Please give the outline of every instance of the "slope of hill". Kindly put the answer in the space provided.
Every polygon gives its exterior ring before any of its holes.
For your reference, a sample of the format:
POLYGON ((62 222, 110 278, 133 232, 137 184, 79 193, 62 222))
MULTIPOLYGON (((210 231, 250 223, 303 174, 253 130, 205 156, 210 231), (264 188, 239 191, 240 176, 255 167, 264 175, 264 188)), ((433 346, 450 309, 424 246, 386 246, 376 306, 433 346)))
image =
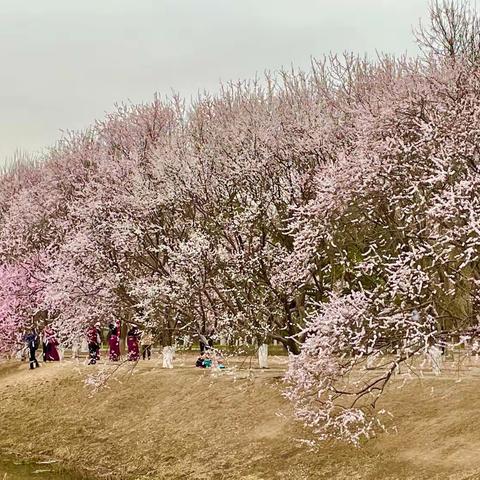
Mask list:
POLYGON ((459 383, 452 368, 444 377, 413 380, 401 388, 399 380, 393 384, 380 406, 393 412, 398 433, 382 434, 359 449, 343 445, 325 444, 314 451, 299 440, 311 438, 292 418, 289 403, 281 397, 281 377, 286 358, 273 358, 273 368, 266 371, 229 370, 217 375, 191 367, 194 356, 180 356, 175 370, 162 370, 158 360, 142 362, 134 369, 123 365, 108 383, 108 387, 93 395, 85 385, 85 375, 105 367, 89 367, 69 361, 46 365, 31 372, 24 363, 6 362, 0 365, 0 456, 16 455, 23 459, 57 459, 67 468, 95 478, 136 479, 244 479, 248 480, 273 479, 432 479, 471 480, 480 478, 480 377, 475 368, 468 371, 459 383))

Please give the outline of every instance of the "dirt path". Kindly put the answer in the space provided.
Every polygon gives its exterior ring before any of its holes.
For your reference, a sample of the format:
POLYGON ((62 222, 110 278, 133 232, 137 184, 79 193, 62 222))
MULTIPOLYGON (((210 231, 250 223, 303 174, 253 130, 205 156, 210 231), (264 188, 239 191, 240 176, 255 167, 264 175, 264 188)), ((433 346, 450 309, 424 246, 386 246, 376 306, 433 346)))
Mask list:
POLYGON ((17 454, 25 458, 58 458, 68 467, 88 473, 94 478, 137 479, 201 479, 249 480, 290 479, 295 480, 326 479, 430 479, 471 480, 480 478, 480 379, 473 368, 461 382, 456 383, 456 373, 452 371, 444 378, 428 377, 399 389, 397 384, 393 385, 382 405, 394 413, 398 434, 382 435, 359 450, 341 445, 323 445, 320 450, 310 451, 296 439, 309 438, 309 434, 291 419, 290 405, 281 397, 281 379, 286 358, 272 359, 272 370, 248 372, 213 374, 191 367, 193 357, 179 357, 175 370, 162 370, 158 360, 142 362, 133 370, 123 367, 105 389, 92 396, 84 381, 87 375, 104 367, 90 367, 70 361, 46 365, 30 373, 24 363, 0 363, 0 452, 17 454))

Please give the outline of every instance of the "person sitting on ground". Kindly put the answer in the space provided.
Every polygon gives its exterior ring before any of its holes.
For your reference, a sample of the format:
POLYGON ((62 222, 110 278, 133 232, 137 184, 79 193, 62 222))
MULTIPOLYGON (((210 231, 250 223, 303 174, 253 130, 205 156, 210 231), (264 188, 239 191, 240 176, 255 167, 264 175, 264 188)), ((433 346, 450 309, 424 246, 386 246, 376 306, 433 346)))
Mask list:
POLYGON ((203 353, 202 352, 198 358, 197 358, 195 366, 199 368, 206 368, 205 365, 205 354, 203 353))
POLYGON ((223 356, 220 354, 218 354, 217 357, 217 368, 220 369, 226 369, 223 356))
POLYGON ((204 368, 208 368, 212 367, 212 359, 209 353, 207 353, 205 354, 204 363, 204 368))

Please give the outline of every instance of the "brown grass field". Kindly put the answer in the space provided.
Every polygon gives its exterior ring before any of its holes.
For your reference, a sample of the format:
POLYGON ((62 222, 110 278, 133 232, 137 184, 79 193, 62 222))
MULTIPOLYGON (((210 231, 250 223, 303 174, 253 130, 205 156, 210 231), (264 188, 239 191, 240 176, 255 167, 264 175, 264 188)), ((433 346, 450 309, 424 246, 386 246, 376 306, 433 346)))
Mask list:
POLYGON ((422 380, 412 380, 400 389, 401 377, 392 384, 379 407, 392 411, 398 433, 381 434, 358 449, 340 444, 323 444, 313 451, 297 440, 310 438, 310 434, 291 418, 291 407, 281 394, 286 357, 271 357, 272 368, 264 371, 231 369, 218 375, 192 367, 195 357, 192 353, 177 356, 175 370, 163 370, 157 356, 151 362, 140 362, 133 370, 127 364, 117 372, 106 388, 93 395, 83 382, 87 374, 106 367, 91 367, 69 360, 30 371, 27 364, 15 361, 0 363, 0 458, 18 457, 24 459, 56 459, 66 468, 91 478, 132 479, 252 480, 289 479, 293 480, 334 479, 374 480, 414 479, 480 480, 480 367, 466 367, 459 380, 452 364, 440 378, 427 373, 422 380))

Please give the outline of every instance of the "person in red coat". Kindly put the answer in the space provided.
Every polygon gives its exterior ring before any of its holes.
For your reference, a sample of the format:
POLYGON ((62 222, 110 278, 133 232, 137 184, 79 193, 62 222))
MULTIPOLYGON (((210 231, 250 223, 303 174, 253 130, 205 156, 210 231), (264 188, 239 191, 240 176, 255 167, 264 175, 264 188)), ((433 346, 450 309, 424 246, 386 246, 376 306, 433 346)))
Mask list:
POLYGON ((100 358, 99 354, 101 343, 101 336, 100 323, 98 322, 94 325, 90 325, 86 331, 86 335, 88 344, 89 354, 89 365, 95 364, 100 358))
POLYGON ((45 361, 59 361, 60 359, 59 354, 57 348, 58 344, 59 344, 57 340, 54 332, 51 326, 46 326, 43 333, 43 340, 45 351, 45 358, 44 356, 45 361))
POLYGON ((130 329, 127 334, 127 338, 128 358, 129 361, 138 361, 140 356, 139 345, 139 341, 140 333, 138 327, 134 325, 130 329))
POLYGON ((116 325, 112 324, 109 325, 109 337, 108 341, 109 345, 109 359, 112 361, 120 361, 120 326, 117 320, 116 325))

